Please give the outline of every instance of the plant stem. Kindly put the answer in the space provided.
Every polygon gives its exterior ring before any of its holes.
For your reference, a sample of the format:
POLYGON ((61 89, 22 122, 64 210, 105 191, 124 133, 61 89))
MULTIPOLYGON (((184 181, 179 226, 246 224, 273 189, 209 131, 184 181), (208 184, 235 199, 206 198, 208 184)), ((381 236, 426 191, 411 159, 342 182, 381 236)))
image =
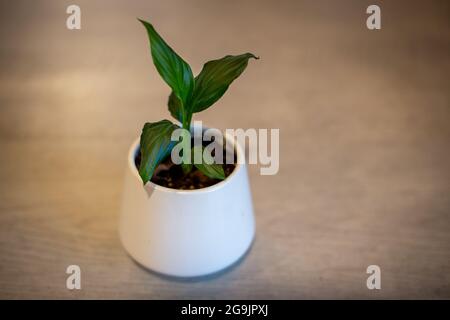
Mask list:
MULTIPOLYGON (((192 114, 184 113, 183 118, 182 124, 182 128, 188 130, 189 133, 190 131, 190 125, 192 117, 192 114)), ((183 172, 185 176, 192 170, 193 166, 191 165, 182 163, 182 166, 183 172)), ((185 144, 186 140, 185 142, 183 137, 183 141, 185 144)))
POLYGON ((189 115, 185 114, 183 118, 182 128, 187 130, 190 131, 190 125, 192 117, 192 115, 189 115))

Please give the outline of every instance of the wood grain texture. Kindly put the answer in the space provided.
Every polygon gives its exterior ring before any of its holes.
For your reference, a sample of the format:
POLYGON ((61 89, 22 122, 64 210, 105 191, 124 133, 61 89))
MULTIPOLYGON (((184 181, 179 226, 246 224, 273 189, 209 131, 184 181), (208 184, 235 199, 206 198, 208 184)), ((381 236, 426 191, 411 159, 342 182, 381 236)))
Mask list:
POLYGON ((0 1, 0 298, 129 298, 148 299, 183 298, 450 298, 450 91, 450 34, 448 1, 391 1, 382 5, 382 31, 368 31, 365 26, 365 10, 371 1, 130 1, 76 1, 82 10, 82 31, 69 31, 65 27, 67 1, 0 1), (250 173, 257 223, 257 236, 251 251, 237 266, 213 277, 186 281, 164 278, 142 269, 127 256, 118 240, 117 225, 127 148, 140 131, 143 123, 169 117, 166 102, 169 91, 152 66, 145 32, 135 17, 148 18, 197 73, 205 60, 250 51, 260 56, 232 86, 219 103, 196 117, 209 125, 221 128, 280 128, 280 170, 278 176, 260 176, 258 167, 251 167, 250 173), (65 288, 65 268, 72 263, 82 268, 82 290, 71 292, 65 288), (375 263, 382 269, 382 290, 370 292, 366 287, 366 268, 375 263))

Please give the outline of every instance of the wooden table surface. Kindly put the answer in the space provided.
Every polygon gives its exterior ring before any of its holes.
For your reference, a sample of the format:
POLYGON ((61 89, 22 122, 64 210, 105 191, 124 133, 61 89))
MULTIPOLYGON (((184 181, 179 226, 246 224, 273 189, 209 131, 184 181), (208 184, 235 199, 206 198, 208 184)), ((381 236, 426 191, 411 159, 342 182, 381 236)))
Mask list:
POLYGON ((72 1, 0 1, 0 298, 244 298, 450 298, 450 30, 448 1, 398 1, 382 2, 382 30, 370 32, 365 25, 367 5, 377 1, 196 1, 76 1, 82 12, 82 30, 69 31, 66 27, 66 8, 72 1), (280 171, 274 176, 260 176, 258 165, 249 168, 257 223, 256 241, 246 258, 231 269, 209 278, 181 280, 162 277, 142 269, 127 256, 119 241, 117 229, 127 150, 145 122, 169 117, 166 105, 169 89, 156 72, 150 59, 146 33, 135 17, 150 19, 170 44, 192 65, 195 74, 207 60, 250 51, 259 56, 216 105, 195 117, 217 128, 280 128, 280 171), (66 266, 74 264, 82 267, 82 290, 66 290, 66 266), (381 267, 381 290, 366 289, 366 267, 374 264, 381 267))

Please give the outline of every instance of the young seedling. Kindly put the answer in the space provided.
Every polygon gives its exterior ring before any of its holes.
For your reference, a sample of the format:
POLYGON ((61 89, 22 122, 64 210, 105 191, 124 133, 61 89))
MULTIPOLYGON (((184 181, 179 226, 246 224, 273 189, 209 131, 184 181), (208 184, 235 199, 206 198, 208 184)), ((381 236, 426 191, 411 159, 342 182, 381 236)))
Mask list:
MULTIPOLYGON (((146 29, 148 34, 153 62, 159 74, 172 90, 168 100, 168 108, 171 114, 181 125, 183 129, 190 130, 192 117, 194 113, 200 112, 208 108, 220 99, 234 80, 244 71, 250 58, 259 59, 255 55, 248 53, 234 56, 228 55, 220 59, 207 62, 199 74, 194 78, 191 68, 162 38, 150 23, 139 19, 146 29)), ((177 142, 171 140, 172 132, 180 127, 167 119, 156 122, 144 124, 140 140, 140 158, 139 173, 144 184, 151 179, 158 165, 168 157, 177 142)), ((200 164, 182 163, 181 166, 185 174, 189 173, 194 166, 206 176, 213 179, 225 179, 225 174, 222 165, 216 163, 208 164, 204 161, 200 164)))

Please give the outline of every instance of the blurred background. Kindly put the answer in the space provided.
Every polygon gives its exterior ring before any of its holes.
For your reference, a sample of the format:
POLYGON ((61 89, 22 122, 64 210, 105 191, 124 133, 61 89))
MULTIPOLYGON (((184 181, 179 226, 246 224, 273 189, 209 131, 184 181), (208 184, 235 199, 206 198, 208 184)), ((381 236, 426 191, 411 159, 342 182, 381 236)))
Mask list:
POLYGON ((0 1, 0 298, 223 298, 227 299, 370 298, 450 298, 450 76, 450 6, 448 1, 234 1, 181 0, 157 1, 49 1, 0 1), (257 223, 256 241, 245 259, 228 271, 205 279, 185 280, 167 279, 142 269, 127 256, 118 239, 117 226, 127 149, 140 132, 144 122, 170 118, 166 104, 170 91, 153 66, 149 52, 147 36, 137 17, 151 21, 168 43, 191 65, 196 75, 207 60, 250 51, 262 59, 250 62, 247 69, 217 104, 194 118, 216 128, 280 128, 280 172, 273 176, 260 176, 257 165, 249 169, 257 223), (65 268, 74 263, 82 269, 82 290, 67 291, 65 268), (366 289, 366 267, 373 264, 381 266, 382 290, 366 289), (366 8, 373 3, 381 7, 382 30, 368 31, 366 8), (81 7, 81 30, 66 29, 66 8, 73 3, 81 7))

